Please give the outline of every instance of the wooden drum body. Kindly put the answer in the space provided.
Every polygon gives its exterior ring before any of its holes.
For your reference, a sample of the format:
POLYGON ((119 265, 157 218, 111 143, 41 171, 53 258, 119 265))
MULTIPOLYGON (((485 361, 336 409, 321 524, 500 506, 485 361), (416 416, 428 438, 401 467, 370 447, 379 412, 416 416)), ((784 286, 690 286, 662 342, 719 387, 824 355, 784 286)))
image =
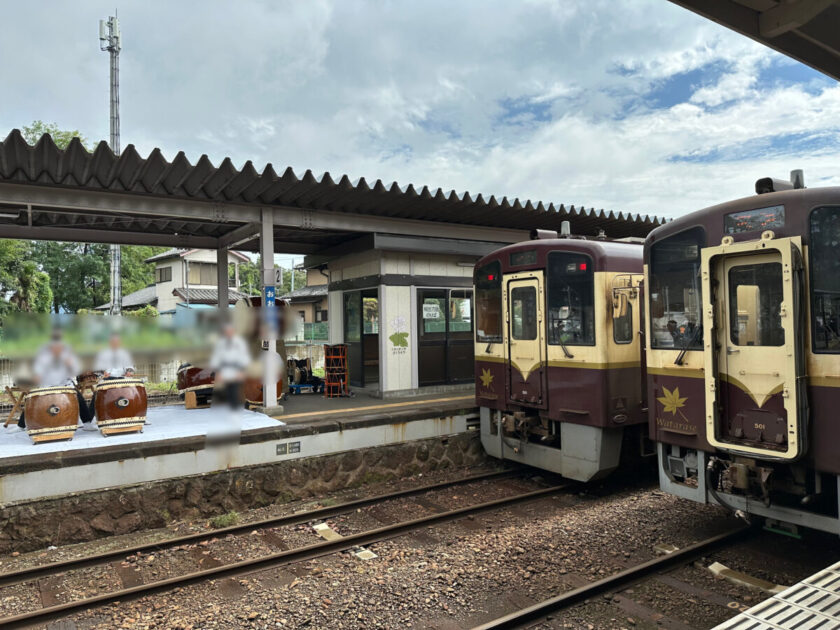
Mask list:
POLYGON ((147 399, 146 390, 143 382, 137 379, 120 378, 101 381, 95 388, 95 412, 99 429, 103 435, 138 432, 142 430, 146 420, 147 410, 147 399))
MULTIPOLYGON (((262 406, 264 401, 263 392, 263 383, 261 378, 251 377, 246 377, 243 386, 245 402, 249 406, 262 406)), ((281 401, 283 394, 283 379, 277 380, 276 391, 277 399, 281 401)))
POLYGON ((79 419, 79 407, 76 388, 68 386, 33 388, 25 397, 24 408, 27 433, 35 443, 51 441, 72 439, 76 430, 79 419))

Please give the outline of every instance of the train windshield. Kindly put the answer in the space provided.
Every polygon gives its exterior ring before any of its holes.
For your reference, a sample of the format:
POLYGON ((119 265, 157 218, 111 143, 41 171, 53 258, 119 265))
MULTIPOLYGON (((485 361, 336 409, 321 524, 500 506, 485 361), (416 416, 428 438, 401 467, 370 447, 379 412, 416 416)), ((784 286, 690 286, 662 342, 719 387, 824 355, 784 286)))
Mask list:
POLYGON ((659 241, 651 247, 650 262, 650 285, 651 344, 653 348, 675 348, 683 350, 702 350, 701 288, 700 269, 700 252, 705 243, 704 229, 698 227, 659 241))
POLYGON ((595 345, 594 307, 594 278, 591 258, 585 255, 560 252, 550 252, 548 256, 547 300, 548 304, 548 343, 552 345, 595 345))
POLYGON ((840 257, 836 254, 840 248, 840 207, 820 207, 811 212, 810 225, 810 249, 811 267, 813 344, 815 352, 826 353, 840 353, 840 257))
POLYGON ((500 261, 493 261, 477 269, 475 277, 476 323, 476 338, 478 342, 489 343, 502 343, 502 289, 501 266, 500 261))

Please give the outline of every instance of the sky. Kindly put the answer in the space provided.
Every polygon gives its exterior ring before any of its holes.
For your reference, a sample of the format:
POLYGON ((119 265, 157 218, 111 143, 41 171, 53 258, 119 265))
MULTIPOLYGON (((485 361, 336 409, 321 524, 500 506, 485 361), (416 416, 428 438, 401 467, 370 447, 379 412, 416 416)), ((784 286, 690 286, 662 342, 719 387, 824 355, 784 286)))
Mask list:
POLYGON ((669 217, 753 193, 756 178, 787 176, 792 168, 803 168, 808 186, 839 185, 840 85, 826 76, 664 0, 458 0, 303 0, 297 1, 88 1, 0 2, 0 137, 35 120, 52 122, 97 141, 108 137, 108 54, 99 50, 98 21, 118 10, 122 30, 121 93, 122 146, 133 143, 142 156, 158 146, 170 161, 182 149, 193 164, 204 153, 217 165, 228 155, 238 167, 250 159, 259 171, 270 161, 278 173, 290 166, 301 176, 308 168, 319 178, 327 170, 337 182, 340 176, 458 191, 669 217))

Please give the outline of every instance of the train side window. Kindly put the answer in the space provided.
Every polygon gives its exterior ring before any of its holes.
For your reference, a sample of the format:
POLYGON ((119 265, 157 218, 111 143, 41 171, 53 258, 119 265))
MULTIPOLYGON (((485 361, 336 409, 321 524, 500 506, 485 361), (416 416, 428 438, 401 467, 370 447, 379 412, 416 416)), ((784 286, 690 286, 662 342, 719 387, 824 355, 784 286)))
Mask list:
POLYGON ((548 343, 553 345, 595 345, 594 293, 594 277, 591 258, 585 255, 562 252, 549 252, 548 257, 548 269, 547 292, 548 312, 547 323, 548 343))
POLYGON ((537 338, 537 308, 536 289, 532 286, 513 288, 510 293, 511 307, 511 335, 514 340, 533 340, 537 338))
POLYGON ((632 314, 632 304, 627 304, 626 312, 623 315, 613 318, 613 336, 615 344, 628 344, 632 342, 634 337, 633 333, 632 314))
POLYGON ((651 344, 653 348, 673 348, 693 350, 701 350, 703 341, 701 306, 700 252, 705 243, 705 231, 698 226, 657 242, 651 247, 649 264, 650 274, 649 312, 650 316, 651 344))
POLYGON ((476 340, 480 343, 502 343, 502 291, 501 262, 493 261, 477 269, 475 275, 476 340))
POLYGON ((840 258, 836 255, 840 244, 840 207, 819 207, 812 211, 810 217, 810 267, 812 334, 814 353, 840 353, 840 258))

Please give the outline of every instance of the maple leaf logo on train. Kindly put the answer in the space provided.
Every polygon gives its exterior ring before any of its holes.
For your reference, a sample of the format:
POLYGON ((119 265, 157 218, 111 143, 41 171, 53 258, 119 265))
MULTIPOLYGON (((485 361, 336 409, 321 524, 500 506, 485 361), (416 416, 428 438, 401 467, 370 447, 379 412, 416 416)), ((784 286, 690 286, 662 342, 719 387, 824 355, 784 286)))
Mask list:
POLYGON ((482 369, 482 373, 480 377, 481 382, 484 387, 489 387, 493 383, 494 377, 491 373, 489 369, 482 369))
POLYGON ((676 416, 679 409, 684 407, 687 397, 680 397, 679 388, 675 387, 672 392, 667 389, 668 388, 662 387, 664 396, 656 398, 663 406, 665 412, 669 412, 676 416))

